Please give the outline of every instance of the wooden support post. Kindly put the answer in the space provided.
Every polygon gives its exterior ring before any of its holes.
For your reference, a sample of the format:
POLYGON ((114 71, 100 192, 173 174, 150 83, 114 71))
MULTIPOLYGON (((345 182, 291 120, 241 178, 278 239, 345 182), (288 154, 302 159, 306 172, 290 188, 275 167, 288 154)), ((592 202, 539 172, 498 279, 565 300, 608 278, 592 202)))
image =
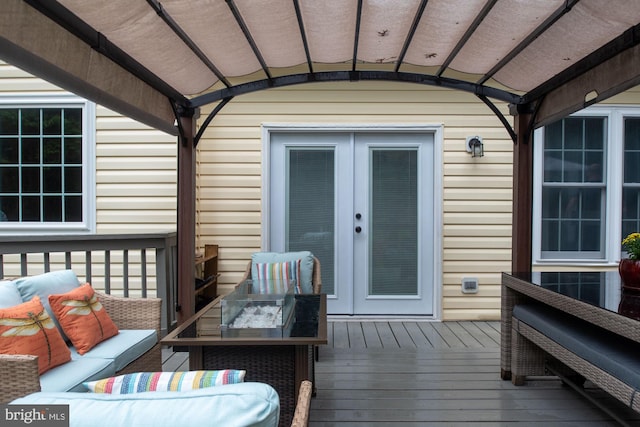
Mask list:
POLYGON ((531 127, 531 114, 524 114, 520 113, 515 115, 515 129, 517 136, 517 141, 514 147, 513 160, 513 198, 512 221, 512 272, 530 272, 532 263, 532 219, 533 175, 533 135, 531 127))
POLYGON ((195 313, 195 232, 195 152, 194 137, 196 133, 196 118, 192 111, 182 113, 179 118, 184 135, 179 136, 178 155, 177 236, 177 285, 178 289, 177 302, 177 323, 181 324, 195 313))

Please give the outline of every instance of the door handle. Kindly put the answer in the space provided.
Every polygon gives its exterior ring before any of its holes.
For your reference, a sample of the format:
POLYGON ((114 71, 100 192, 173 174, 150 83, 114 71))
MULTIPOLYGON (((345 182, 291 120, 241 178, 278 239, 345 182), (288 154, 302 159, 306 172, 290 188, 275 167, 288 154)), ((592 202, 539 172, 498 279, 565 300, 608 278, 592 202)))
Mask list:
POLYGON ((359 233, 363 230, 362 229, 360 226, 356 226, 355 228, 355 232, 358 233, 359 233))

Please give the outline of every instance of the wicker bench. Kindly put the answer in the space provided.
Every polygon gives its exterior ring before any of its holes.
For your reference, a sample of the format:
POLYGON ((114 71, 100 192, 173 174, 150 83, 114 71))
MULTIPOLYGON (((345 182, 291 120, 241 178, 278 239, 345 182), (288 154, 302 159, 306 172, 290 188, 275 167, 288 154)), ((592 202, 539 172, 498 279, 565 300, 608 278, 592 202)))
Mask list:
POLYGON ((631 340, 613 333, 558 310, 544 305, 515 305, 513 311, 511 349, 511 369, 513 385, 523 385, 527 376, 548 375, 548 362, 560 362, 560 370, 553 373, 557 375, 561 372, 564 380, 578 379, 578 383, 588 380, 634 410, 640 413, 640 343, 631 340))

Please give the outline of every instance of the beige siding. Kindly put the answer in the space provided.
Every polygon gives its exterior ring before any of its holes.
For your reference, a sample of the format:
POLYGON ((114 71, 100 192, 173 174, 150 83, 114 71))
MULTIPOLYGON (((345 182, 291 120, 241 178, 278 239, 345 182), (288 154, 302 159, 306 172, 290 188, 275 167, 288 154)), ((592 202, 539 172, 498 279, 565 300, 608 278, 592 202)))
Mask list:
MULTIPOLYGON (((114 233, 172 231, 176 229, 176 138, 137 122, 98 105, 96 109, 95 161, 96 233, 114 233)), ((0 61, 0 96, 8 96, 30 94, 62 94, 66 92, 13 66, 0 61)), ((137 255, 131 252, 130 285, 134 294, 140 288, 139 267, 135 265, 137 255)), ((103 260, 98 257, 93 268, 94 284, 100 289, 104 273, 103 260)), ((6 274, 10 277, 20 275, 18 264, 7 266, 6 274)), ((64 268, 62 261, 53 257, 52 270, 64 268)), ((115 265, 111 274, 115 279, 121 274, 119 266, 115 265)), ((153 254, 148 253, 151 272, 155 272, 153 254)), ((84 254, 74 254, 74 264, 82 262, 84 254)), ((112 261, 117 264, 121 256, 114 252, 112 261)), ((84 271, 79 267, 73 267, 82 279, 84 271)), ((113 285, 115 291, 121 287, 121 283, 116 280, 113 285)), ((150 286, 156 286, 152 276, 150 286)))
MULTIPOLYGON (((232 100, 219 114, 205 132, 198 150, 198 245, 217 242, 221 247, 220 265, 222 290, 226 291, 239 279, 252 252, 260 250, 261 238, 261 184, 262 160, 261 123, 356 124, 443 124, 443 183, 442 218, 443 274, 436 286, 442 289, 442 318, 447 319, 499 319, 500 272, 510 269, 512 143, 500 122, 485 105, 472 95, 438 88, 404 84, 370 82, 344 83, 299 86, 246 95, 232 100), (465 137, 478 134, 484 138, 485 157, 473 160, 465 150, 465 137), (461 293, 461 279, 468 276, 477 277, 480 283, 480 293, 470 296, 461 293)), ((501 111, 507 115, 507 105, 499 104, 501 111)))
MULTIPOLYGON (((483 103, 470 94, 443 89, 406 84, 368 82, 309 85, 266 91, 237 98, 226 106, 205 132, 198 152, 198 240, 201 247, 206 241, 221 244, 221 290, 226 291, 239 279, 251 253, 260 249, 261 235, 261 123, 353 124, 380 123, 442 124, 444 139, 442 149, 443 166, 442 213, 442 279, 434 285, 441 287, 442 319, 449 320, 498 319, 500 314, 500 273, 511 269, 512 156, 513 144, 502 125, 483 103), (485 144, 485 157, 473 160, 464 150, 465 137, 477 134, 483 136, 485 144), (462 277, 476 277, 481 285, 476 295, 461 294, 462 277)), ((636 104, 640 90, 635 88, 606 101, 610 104, 636 104)), ((505 104, 498 103, 498 107, 511 121, 505 104)))
POLYGON ((4 94, 27 93, 41 93, 45 92, 54 93, 64 92, 61 89, 43 80, 38 79, 16 67, 10 65, 0 61, 0 93, 4 94))
POLYGON ((638 105, 640 98, 640 87, 636 86, 603 102, 601 104, 608 104, 631 105, 638 105))
MULTIPOLYGON (((510 270, 511 246, 512 143, 501 123, 486 106, 471 94, 435 87, 383 82, 343 82, 304 85, 244 95, 233 100, 220 112, 205 132, 197 151, 197 247, 211 242, 220 245, 221 292, 227 292, 240 278, 252 253, 261 249, 262 123, 349 124, 434 124, 443 126, 442 165, 442 200, 438 201, 442 214, 442 276, 435 286, 441 290, 442 320, 498 319, 500 312, 500 272, 510 270), (485 157, 473 160, 465 150, 465 137, 478 134, 484 138, 485 157), (462 277, 477 277, 480 291, 474 295, 461 294, 462 277)), ((176 139, 97 105, 96 112, 96 215, 98 233, 116 233, 175 230, 176 212, 176 139)), ((58 93, 61 89, 0 61, 0 95, 58 93)), ((640 90, 635 88, 606 101, 612 104, 636 104, 640 90)), ((511 121, 505 104, 498 102, 498 107, 511 121)), ((204 107, 201 116, 203 121, 211 107, 204 107)), ((98 266, 93 273, 98 277, 102 272, 98 266)))
MULTIPOLYGON (((98 105, 96 109, 96 199, 97 217, 96 229, 97 233, 119 233, 148 231, 175 230, 176 206, 176 138, 137 122, 98 105)), ((46 94, 67 93, 56 87, 15 67, 0 61, 0 96, 31 94, 46 94)))
POLYGON ((96 205, 97 233, 149 232, 163 230, 175 230, 176 212, 176 149, 176 138, 120 115, 102 106, 97 106, 96 137, 96 205))

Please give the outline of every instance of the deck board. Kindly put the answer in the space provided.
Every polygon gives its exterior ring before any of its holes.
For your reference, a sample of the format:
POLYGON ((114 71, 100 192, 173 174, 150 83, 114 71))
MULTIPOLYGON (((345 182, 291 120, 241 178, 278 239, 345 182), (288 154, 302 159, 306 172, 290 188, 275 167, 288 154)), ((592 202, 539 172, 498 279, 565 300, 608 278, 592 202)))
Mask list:
POLYGON ((418 348, 433 348, 433 346, 429 340, 425 335, 420 327, 419 327, 417 322, 404 322, 404 325, 415 346, 418 348))
POLYGON ((367 346, 364 334, 360 322, 350 322, 346 324, 349 338, 349 348, 366 348, 367 346))
POLYGON ((446 325, 451 322, 443 323, 433 323, 432 326, 438 333, 443 339, 448 347, 453 348, 464 348, 465 346, 461 339, 455 335, 455 333, 446 325))
POLYGON ((375 326, 378 332, 378 337, 379 335, 381 341, 384 348, 399 348, 398 343, 392 330, 388 322, 375 322, 375 326))
POLYGON ((425 336, 431 344, 433 348, 439 348, 448 347, 448 345, 442 336, 437 332, 433 326, 433 323, 429 322, 421 322, 417 324, 425 336))
POLYGON ((389 322, 390 329, 394 335, 399 348, 414 348, 416 347, 415 343, 404 326, 404 322, 389 322))
POLYGON ((370 322, 362 322, 361 325, 367 347, 368 348, 383 348, 382 342, 379 335, 374 323, 370 322))
POLYGON ((175 372, 180 371, 185 371, 189 369, 188 362, 188 354, 185 352, 174 352, 168 348, 163 348, 162 351, 163 371, 175 372))
POLYGON ((499 346, 500 344, 500 324, 496 322, 481 322, 475 321, 477 322, 467 322, 474 325, 484 334, 493 341, 493 343, 499 346))
POLYGON ((348 348, 350 347, 347 324, 342 322, 338 322, 333 324, 333 345, 337 348, 348 348))
MULTIPOLYGON (((500 379, 500 323, 493 321, 462 322, 378 321, 330 320, 328 324, 328 345, 319 347, 320 357, 316 365, 316 396, 312 399, 309 427, 337 426, 351 427, 476 426, 517 425, 521 427, 538 426, 545 423, 550 426, 614 426, 618 425, 602 411, 555 378, 535 378, 520 388, 500 379)), ((588 392, 626 420, 629 425, 640 425, 640 414, 631 411, 597 388, 589 385, 588 392)), ((175 353, 163 348, 163 370, 188 370, 188 358, 185 353, 175 353)))

